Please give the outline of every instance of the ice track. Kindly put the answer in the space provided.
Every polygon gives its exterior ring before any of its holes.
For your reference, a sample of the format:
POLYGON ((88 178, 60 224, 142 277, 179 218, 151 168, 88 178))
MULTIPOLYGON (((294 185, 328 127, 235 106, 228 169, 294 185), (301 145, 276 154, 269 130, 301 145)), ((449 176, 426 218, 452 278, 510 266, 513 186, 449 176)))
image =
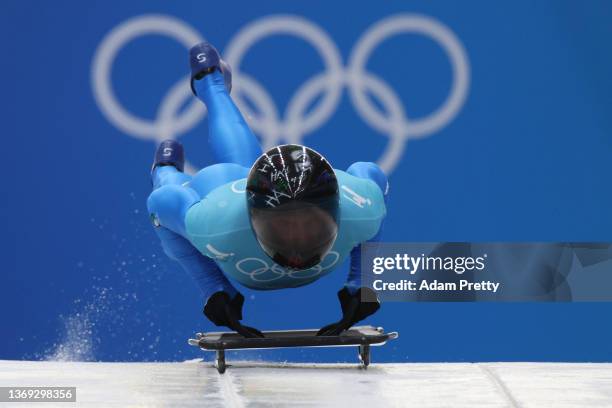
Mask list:
POLYGON ((272 406, 355 407, 489 407, 612 407, 612 364, 506 363, 456 364, 374 364, 367 370, 356 369, 356 364, 293 364, 232 362, 225 375, 219 375, 210 363, 195 362, 173 363, 100 363, 0 361, 0 386, 77 386, 77 403, 0 404, 4 406, 24 407, 28 406, 129 407, 264 407, 272 406))

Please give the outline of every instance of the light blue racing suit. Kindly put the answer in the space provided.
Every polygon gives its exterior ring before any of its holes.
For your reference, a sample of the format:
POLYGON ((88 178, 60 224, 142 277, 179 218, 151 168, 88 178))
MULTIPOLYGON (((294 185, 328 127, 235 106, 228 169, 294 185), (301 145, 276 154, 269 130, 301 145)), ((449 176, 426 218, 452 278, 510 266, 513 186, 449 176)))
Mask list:
POLYGON ((245 194, 246 178, 251 166, 262 153, 257 139, 248 126, 226 90, 221 73, 215 72, 194 83, 197 95, 207 106, 209 125, 209 144, 218 162, 201 170, 192 177, 171 166, 156 167, 152 174, 154 189, 147 201, 148 210, 165 252, 195 278, 206 300, 217 291, 226 291, 232 298, 237 292, 230 280, 250 288, 262 290, 290 288, 309 284, 335 269, 350 253, 351 263, 346 285, 353 294, 361 285, 360 260, 360 244, 367 241, 377 241, 380 237, 381 225, 386 213, 386 203, 388 184, 386 176, 376 164, 367 162, 356 162, 345 171, 335 170, 340 191, 340 219, 338 236, 333 247, 320 264, 306 270, 288 270, 277 264, 264 253, 251 229, 245 194))

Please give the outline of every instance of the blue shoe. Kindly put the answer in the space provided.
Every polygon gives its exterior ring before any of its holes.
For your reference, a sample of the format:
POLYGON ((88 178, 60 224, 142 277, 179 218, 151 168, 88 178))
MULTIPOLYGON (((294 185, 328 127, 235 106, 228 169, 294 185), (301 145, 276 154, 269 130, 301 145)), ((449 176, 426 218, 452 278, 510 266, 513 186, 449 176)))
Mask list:
POLYGON ((156 167, 163 166, 167 166, 169 165, 174 167, 178 170, 182 172, 184 171, 184 162, 185 162, 183 145, 179 142, 174 140, 164 140, 159 145, 155 153, 154 162, 152 168, 152 172, 156 167))
POLYGON ((196 45, 191 48, 189 54, 191 70, 191 81, 190 81, 192 92, 197 95, 194 85, 194 80, 202 79, 204 76, 217 70, 219 70, 223 75, 226 88, 230 93, 232 84, 231 69, 227 63, 222 60, 216 48, 207 42, 203 42, 196 45))

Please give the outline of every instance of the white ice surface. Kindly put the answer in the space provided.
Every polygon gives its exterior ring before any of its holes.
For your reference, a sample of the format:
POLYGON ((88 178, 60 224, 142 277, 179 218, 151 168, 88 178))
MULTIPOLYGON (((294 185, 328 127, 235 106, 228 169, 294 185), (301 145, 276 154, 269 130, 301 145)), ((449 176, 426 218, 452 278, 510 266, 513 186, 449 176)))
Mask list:
MULTIPOLYGON (((356 368, 356 364, 292 364, 233 362, 224 375, 219 375, 211 364, 194 361, 182 363, 101 363, 0 361, 0 386, 77 386, 77 403, 37 403, 30 406, 41 407, 61 406, 106 407, 265 407, 271 406, 312 407, 330 406, 337 407, 455 407, 543 407, 547 408, 584 407, 612 407, 612 364, 502 363, 462 364, 373 364, 367 371, 356 368)), ((0 406, 27 407, 26 403, 6 404, 0 406)))

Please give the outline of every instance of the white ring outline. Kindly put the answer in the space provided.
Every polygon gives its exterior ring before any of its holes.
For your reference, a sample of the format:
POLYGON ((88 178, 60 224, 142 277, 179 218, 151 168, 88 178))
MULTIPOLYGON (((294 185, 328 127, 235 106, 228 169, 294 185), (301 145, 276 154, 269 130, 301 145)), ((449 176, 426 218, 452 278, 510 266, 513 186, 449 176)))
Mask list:
MULTIPOLYGON (((439 130, 452 121, 465 103, 470 83, 470 68, 465 49, 452 30, 431 17, 415 14, 399 14, 381 20, 366 30, 354 46, 347 68, 343 67, 339 51, 327 33, 317 25, 301 17, 290 15, 272 15, 252 22, 239 31, 227 47, 227 61, 234 66, 234 76, 241 78, 233 85, 236 102, 244 113, 254 131, 262 137, 264 148, 272 147, 284 139, 291 143, 300 143, 305 135, 320 126, 330 118, 340 101, 343 86, 348 88, 351 101, 360 115, 370 127, 382 133, 386 133, 390 140, 378 163, 385 172, 390 173, 400 160, 407 140, 425 137, 439 130), (365 70, 366 62, 375 48, 387 38, 400 33, 417 33, 432 39, 443 49, 451 62, 453 79, 449 94, 442 105, 424 118, 407 119, 400 99, 386 82, 365 70), (273 99, 257 81, 239 69, 242 57, 254 43, 273 34, 287 34, 302 38, 312 45, 322 58, 326 71, 309 79, 300 86, 287 105, 284 122, 280 120, 273 99), (389 115, 381 114, 366 96, 366 90, 379 99, 389 115), (325 91, 320 103, 305 117, 304 112, 312 100, 325 91), (246 94, 258 108, 259 115, 252 111, 244 101, 246 94)), ((179 111, 185 100, 191 97, 187 76, 172 86, 158 107, 157 120, 141 119, 126 111, 119 103, 111 87, 112 63, 123 45, 142 35, 161 34, 175 39, 188 48, 203 39, 198 32, 182 21, 174 17, 154 14, 135 17, 122 22, 105 36, 96 51, 92 65, 91 80, 95 99, 105 117, 120 130, 137 138, 159 140, 176 137, 194 127, 206 114, 205 106, 193 100, 183 112, 179 111)), ((194 171, 193 167, 187 164, 188 170, 194 171)))
POLYGON ((350 86, 351 96, 359 112, 374 128, 388 132, 393 132, 395 126, 402 126, 404 137, 411 138, 418 138, 433 133, 451 121, 456 115, 465 101, 470 82, 469 65, 466 52, 462 44, 450 29, 428 16, 407 14, 394 16, 381 20, 365 32, 358 41, 349 59, 349 75, 354 85, 361 78, 367 77, 364 71, 366 62, 375 48, 383 41, 395 35, 403 33, 416 33, 432 39, 445 51, 451 63, 453 78, 451 89, 447 98, 438 109, 422 119, 413 119, 409 121, 402 117, 402 123, 389 125, 389 118, 380 115, 375 105, 371 104, 360 86, 350 86))
POLYGON ((199 33, 179 19, 165 15, 143 15, 126 20, 117 26, 106 35, 96 50, 92 65, 91 80, 95 99, 102 112, 109 121, 122 131, 142 139, 149 139, 162 140, 169 132, 170 128, 175 135, 186 131, 194 126, 204 116, 205 110, 202 104, 192 102, 183 115, 176 118, 171 114, 176 112, 185 93, 184 89, 189 89, 188 83, 188 76, 182 79, 170 89, 160 106, 158 113, 162 113, 156 121, 139 118, 126 111, 118 101, 111 85, 112 66, 121 47, 138 37, 151 34, 165 35, 176 40, 188 49, 194 44, 204 40, 199 33))
MULTIPOLYGON (((249 123, 255 131, 261 133, 265 131, 267 125, 273 128, 272 137, 268 136, 265 141, 265 149, 272 147, 277 144, 281 135, 289 138, 296 126, 283 126, 279 123, 277 110, 267 104, 263 105, 268 113, 266 121, 262 121, 248 106, 241 95, 246 89, 251 96, 255 96, 260 100, 274 101, 262 86, 254 87, 256 81, 242 72, 240 64, 248 50, 256 43, 272 35, 281 34, 294 36, 302 39, 309 43, 319 53, 326 69, 324 76, 331 87, 323 98, 318 107, 313 110, 308 121, 303 121, 305 129, 314 129, 327 120, 337 105, 341 96, 342 75, 343 71, 342 60, 339 51, 327 33, 317 25, 301 17, 290 15, 274 15, 259 19, 245 26, 233 37, 224 53, 224 57, 233 69, 233 74, 237 79, 233 95, 238 106, 250 118, 249 123)), ((287 107, 287 113, 296 116, 296 103, 290 102, 287 107)), ((296 91, 296 96, 307 89, 308 81, 296 91)), ((318 79, 319 74, 310 81, 318 79)), ((301 100, 295 97, 291 100, 301 100)), ((304 129, 301 134, 307 133, 304 129)))
POLYGON ((246 179, 240 179, 235 181, 231 184, 231 188, 232 192, 239 194, 247 192, 246 191, 246 183, 246 179), (238 182, 239 183, 244 181, 245 185, 244 184, 245 189, 243 190, 239 190, 237 186, 238 182))
POLYGON ((329 251, 321 262, 324 263, 330 254, 336 257, 328 266, 323 267, 319 264, 305 270, 293 271, 295 270, 288 270, 273 262, 271 267, 265 260, 254 257, 250 257, 244 258, 236 262, 234 266, 241 273, 250 277, 252 281, 261 282, 270 282, 287 277, 294 279, 310 279, 320 275, 323 271, 336 265, 341 256, 337 251, 329 251), (251 261, 259 262, 262 266, 254 269, 250 271, 246 271, 242 268, 242 264, 251 261), (261 275, 269 271, 277 275, 269 279, 258 279, 255 277, 261 275), (295 274, 309 271, 311 270, 315 272, 312 276, 294 276, 295 274))

